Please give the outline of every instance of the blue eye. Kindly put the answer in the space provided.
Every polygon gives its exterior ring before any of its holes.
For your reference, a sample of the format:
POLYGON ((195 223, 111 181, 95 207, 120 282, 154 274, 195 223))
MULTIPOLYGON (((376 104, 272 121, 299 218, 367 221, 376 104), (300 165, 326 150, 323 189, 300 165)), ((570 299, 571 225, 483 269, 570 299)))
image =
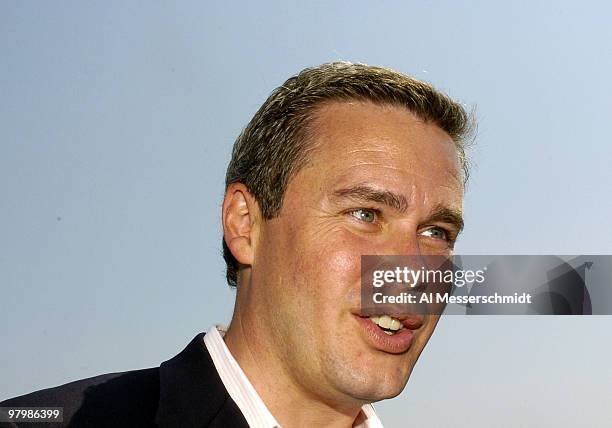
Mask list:
POLYGON ((361 209, 357 209, 350 212, 351 215, 361 221, 368 223, 374 223, 376 219, 376 213, 373 209, 369 209, 359 208, 361 209))
POLYGON ((438 228, 433 228, 425 230, 421 233, 425 235, 436 239, 449 240, 449 238, 448 234, 444 229, 438 228))

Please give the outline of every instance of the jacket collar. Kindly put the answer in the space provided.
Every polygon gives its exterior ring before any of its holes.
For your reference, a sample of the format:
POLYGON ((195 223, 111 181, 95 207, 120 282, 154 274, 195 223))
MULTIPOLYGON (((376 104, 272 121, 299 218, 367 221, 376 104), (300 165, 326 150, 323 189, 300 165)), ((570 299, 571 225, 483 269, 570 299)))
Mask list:
POLYGON ((216 370, 203 341, 204 333, 200 333, 190 342, 184 350, 171 359, 161 364, 160 369, 160 395, 156 421, 157 425, 161 428, 175 428, 227 427, 248 428, 248 424, 237 406, 227 392, 216 370))

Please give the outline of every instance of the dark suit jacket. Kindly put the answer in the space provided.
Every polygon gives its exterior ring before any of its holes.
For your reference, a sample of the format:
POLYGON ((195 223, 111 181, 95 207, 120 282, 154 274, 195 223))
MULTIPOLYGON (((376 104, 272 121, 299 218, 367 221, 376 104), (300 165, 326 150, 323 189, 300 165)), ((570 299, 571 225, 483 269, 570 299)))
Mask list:
POLYGON ((64 407, 63 423, 44 424, 38 423, 0 423, 0 427, 17 427, 123 427, 198 428, 202 427, 229 428, 249 428, 247 423, 238 407, 228 394, 216 370, 203 341, 202 332, 194 338, 182 352, 159 367, 119 373, 106 374, 17 397, 0 403, 0 407, 20 406, 25 407, 64 407))

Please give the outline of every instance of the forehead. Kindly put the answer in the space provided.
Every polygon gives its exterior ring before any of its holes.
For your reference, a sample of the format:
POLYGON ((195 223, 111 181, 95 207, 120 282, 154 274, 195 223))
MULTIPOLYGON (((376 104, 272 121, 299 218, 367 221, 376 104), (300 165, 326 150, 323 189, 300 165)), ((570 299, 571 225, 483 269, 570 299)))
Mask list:
POLYGON ((322 178, 335 181, 371 180, 375 178, 379 180, 398 181, 405 185, 408 181, 427 186, 440 186, 450 188, 462 194, 463 185, 459 160, 455 144, 447 133, 434 124, 425 122, 407 109, 400 106, 374 104, 370 102, 353 101, 355 102, 329 102, 319 107, 316 112, 310 129, 312 148, 310 159, 310 167, 316 169, 322 178))

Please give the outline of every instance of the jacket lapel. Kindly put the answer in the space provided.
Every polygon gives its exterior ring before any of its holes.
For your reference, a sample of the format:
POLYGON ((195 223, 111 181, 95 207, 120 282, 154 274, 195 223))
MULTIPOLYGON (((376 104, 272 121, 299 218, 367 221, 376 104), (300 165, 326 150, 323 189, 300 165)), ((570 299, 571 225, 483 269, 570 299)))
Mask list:
POLYGON ((203 341, 204 333, 200 333, 191 341, 183 351, 173 358, 161 364, 160 369, 160 398, 156 420, 157 425, 161 428, 241 427, 248 428, 248 424, 237 406, 227 392, 219 376, 203 341))

